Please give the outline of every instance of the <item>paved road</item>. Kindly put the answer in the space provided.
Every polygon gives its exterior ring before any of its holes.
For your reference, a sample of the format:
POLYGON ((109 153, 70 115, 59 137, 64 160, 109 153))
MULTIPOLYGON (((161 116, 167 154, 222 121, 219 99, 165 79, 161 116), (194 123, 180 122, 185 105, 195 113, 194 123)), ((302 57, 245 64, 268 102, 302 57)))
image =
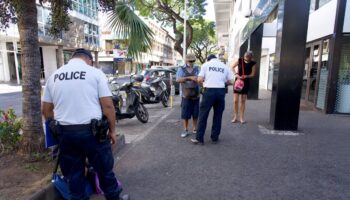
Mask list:
MULTIPOLYGON (((122 120, 117 123, 117 134, 124 134, 126 142, 126 144, 124 148, 124 152, 127 151, 137 145, 156 129, 162 123, 164 123, 165 119, 176 109, 180 106, 180 100, 178 97, 174 99, 174 108, 167 107, 169 108, 164 108, 161 103, 157 104, 147 105, 146 106, 150 115, 149 122, 144 124, 140 122, 135 118, 131 119, 126 119, 122 120)), ((100 200, 105 199, 101 196, 94 195, 91 199, 94 200, 100 200)), ((124 154, 118 154, 115 159, 117 164, 118 163, 124 154)))
MULTIPOLYGON (((232 107, 228 101, 224 117, 221 142, 215 146, 209 142, 208 128, 206 138, 207 143, 203 146, 192 145, 189 140, 180 138, 179 134, 181 130, 179 109, 177 107, 146 135, 125 147, 120 154, 116 168, 120 178, 124 185, 124 192, 131 194, 133 200, 153 199, 170 200, 230 200, 234 199, 243 200, 309 200, 350 199, 350 134, 350 117, 324 115, 316 112, 301 112, 300 121, 301 132, 269 132, 262 128, 268 122, 269 110, 269 98, 257 101, 249 101, 247 112, 247 125, 230 124, 232 107)), ((231 95, 226 99, 231 101, 231 95)))
POLYGON ((5 110, 11 107, 15 109, 17 115, 21 116, 22 110, 22 93, 20 92, 12 92, 14 93, 10 93, 0 94, 0 109, 5 110))

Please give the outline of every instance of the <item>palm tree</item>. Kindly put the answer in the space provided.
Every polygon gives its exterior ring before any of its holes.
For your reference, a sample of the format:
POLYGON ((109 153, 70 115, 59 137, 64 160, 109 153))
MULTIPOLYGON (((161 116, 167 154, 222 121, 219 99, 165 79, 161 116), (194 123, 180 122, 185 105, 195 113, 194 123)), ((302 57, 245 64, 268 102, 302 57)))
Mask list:
MULTIPOLYGON (((43 150, 43 134, 41 110, 40 90, 41 92, 40 75, 41 70, 40 63, 40 56, 38 38, 38 30, 37 15, 36 0, 0 0, 0 29, 8 27, 8 23, 17 21, 20 36, 21 52, 21 63, 23 67, 23 72, 22 76, 23 80, 22 86, 23 94, 22 100, 23 114, 23 137, 21 149, 22 153, 30 153, 43 150)), ((99 0, 100 6, 106 10, 114 9, 109 11, 112 27, 122 35, 129 37, 129 55, 137 55, 140 51, 144 51, 150 48, 153 35, 152 31, 146 25, 125 2, 119 2, 112 0, 99 0)), ((70 4, 70 0, 47 0, 51 3, 52 9, 52 28, 56 33, 67 29, 68 25, 66 21, 70 4)), ((39 0, 41 3, 43 0, 39 0)))
POLYGON ((22 100, 23 133, 23 142, 21 151, 26 153, 35 151, 39 151, 43 149, 42 141, 43 137, 42 123, 40 98, 41 96, 40 71, 41 71, 40 58, 38 39, 38 28, 37 15, 36 0, 32 0, 22 1, 18 0, 13 3, 16 10, 18 27, 20 36, 21 52, 22 52, 21 59, 22 68, 23 72, 22 76, 23 80, 22 85, 22 93, 23 91, 22 100))
POLYGON ((128 38, 128 53, 129 55, 137 57, 141 52, 145 52, 150 49, 152 45, 153 35, 152 31, 127 3, 123 2, 116 2, 115 9, 114 11, 109 11, 107 14, 108 19, 107 22, 110 28, 120 35, 123 39, 128 38))

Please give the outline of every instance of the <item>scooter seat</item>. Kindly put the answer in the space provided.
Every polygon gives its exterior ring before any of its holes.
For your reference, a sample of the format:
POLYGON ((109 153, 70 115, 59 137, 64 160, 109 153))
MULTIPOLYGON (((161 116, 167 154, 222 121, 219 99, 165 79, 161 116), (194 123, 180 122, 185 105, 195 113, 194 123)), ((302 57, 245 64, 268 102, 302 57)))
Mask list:
POLYGON ((142 88, 150 88, 151 86, 147 84, 143 83, 141 85, 142 88))

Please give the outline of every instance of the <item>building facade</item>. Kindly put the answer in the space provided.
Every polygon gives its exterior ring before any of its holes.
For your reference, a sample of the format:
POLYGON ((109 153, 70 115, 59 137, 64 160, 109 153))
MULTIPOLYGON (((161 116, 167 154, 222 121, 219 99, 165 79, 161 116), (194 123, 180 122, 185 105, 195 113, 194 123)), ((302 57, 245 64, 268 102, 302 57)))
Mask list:
MULTIPOLYGON (((70 30, 68 32, 64 32, 59 38, 54 38, 49 35, 48 31, 50 27, 50 5, 48 4, 40 5, 38 2, 37 7, 38 23, 39 33, 38 31, 42 72, 41 70, 42 83, 58 68, 68 61, 76 48, 85 48, 95 52, 95 58, 99 49, 99 35, 98 12, 98 0, 72 0, 72 10, 68 12, 71 20, 70 30)), ((18 28, 16 24, 11 24, 8 29, 0 33, 0 81, 7 82, 15 82, 20 84, 21 76, 20 49, 18 28)))
MULTIPOLYGON (((306 35, 304 62, 304 66, 294 66, 303 68, 303 74, 301 92, 300 96, 302 104, 325 113, 335 113, 350 114, 350 40, 349 34, 350 32, 350 2, 346 0, 311 0, 310 5, 306 35)), ((214 0, 218 21, 225 16, 231 16, 220 21, 222 22, 218 28, 218 35, 221 40, 221 45, 225 45, 228 55, 229 62, 231 63, 243 54, 247 50, 256 50, 255 55, 257 59, 259 70, 258 86, 264 89, 273 90, 274 71, 279 70, 280 66, 276 67, 276 57, 279 58, 278 51, 278 30, 285 25, 278 21, 278 4, 286 1, 270 0, 253 0, 249 1, 241 0, 233 0, 229 2, 221 0, 214 0), (260 50, 255 47, 255 35, 261 34, 260 50)), ((290 59, 300 59, 290 56, 290 59)))
POLYGON ((114 73, 117 69, 119 74, 125 74, 136 73, 140 72, 143 68, 149 68, 152 66, 171 66, 176 65, 178 56, 174 49, 174 43, 171 37, 167 31, 161 27, 155 22, 147 19, 143 19, 144 21, 154 33, 154 38, 152 42, 152 48, 147 52, 141 53, 139 57, 133 58, 127 56, 127 40, 121 37, 117 34, 112 31, 110 27, 105 23, 107 20, 106 14, 100 13, 100 21, 101 33, 100 42, 102 50, 99 55, 100 65, 105 72, 106 73, 114 73))

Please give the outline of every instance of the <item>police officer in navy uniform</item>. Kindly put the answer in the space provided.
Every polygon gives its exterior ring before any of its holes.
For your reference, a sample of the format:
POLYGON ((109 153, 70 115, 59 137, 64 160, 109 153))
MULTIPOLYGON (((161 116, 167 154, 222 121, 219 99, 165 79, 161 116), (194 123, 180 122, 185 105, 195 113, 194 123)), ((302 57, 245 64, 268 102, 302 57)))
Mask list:
POLYGON ((60 154, 59 158, 60 165, 63 175, 67 178, 72 198, 72 200, 84 200, 89 198, 85 193, 85 176, 86 157, 90 164, 98 174, 100 181, 100 185, 104 193, 107 200, 111 200, 128 199, 128 196, 120 197, 122 189, 117 180, 113 171, 114 160, 110 144, 116 144, 115 111, 111 97, 112 95, 109 89, 107 79, 103 72, 93 67, 93 58, 90 52, 84 49, 77 49, 73 54, 72 58, 68 63, 57 70, 47 81, 43 97, 43 114, 46 119, 55 119, 58 125, 60 154), (94 120, 101 120, 102 115, 106 116, 109 126, 108 139, 100 142, 94 135, 91 122, 94 120))
POLYGON ((222 118, 223 112, 225 108, 225 94, 226 96, 225 84, 229 84, 232 85, 234 79, 233 74, 229 68, 223 63, 214 55, 209 55, 208 60, 201 68, 201 70, 198 76, 198 82, 204 86, 204 90, 201 103, 200 104, 198 127, 197 133, 195 139, 191 139, 191 142, 195 144, 204 144, 204 136, 206 128, 207 122, 207 118, 212 107, 214 111, 211 135, 211 139, 213 143, 218 143, 219 137, 221 130, 222 118))

